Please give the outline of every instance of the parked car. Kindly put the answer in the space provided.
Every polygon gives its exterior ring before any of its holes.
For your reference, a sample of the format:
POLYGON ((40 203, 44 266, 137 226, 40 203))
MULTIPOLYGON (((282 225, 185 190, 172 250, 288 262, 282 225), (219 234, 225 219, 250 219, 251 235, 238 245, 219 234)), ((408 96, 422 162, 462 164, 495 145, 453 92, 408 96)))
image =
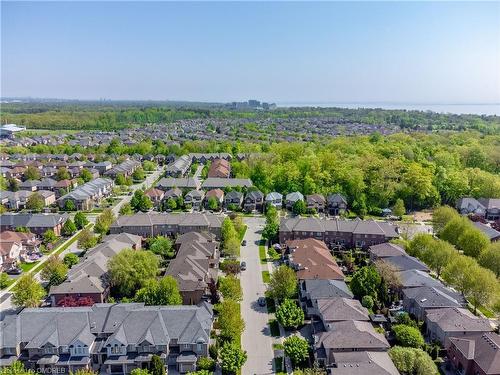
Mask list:
POLYGON ((246 246, 247 245, 247 241, 245 240, 242 241, 242 246, 246 246))
POLYGON ((240 268, 242 272, 243 271, 246 270, 246 262, 241 262, 240 268))
POLYGON ((22 272, 23 271, 19 268, 12 268, 6 271, 6 273, 10 275, 20 275, 22 272))
POLYGON ((266 301, 265 297, 260 297, 259 296, 258 301, 259 306, 266 306, 266 301))

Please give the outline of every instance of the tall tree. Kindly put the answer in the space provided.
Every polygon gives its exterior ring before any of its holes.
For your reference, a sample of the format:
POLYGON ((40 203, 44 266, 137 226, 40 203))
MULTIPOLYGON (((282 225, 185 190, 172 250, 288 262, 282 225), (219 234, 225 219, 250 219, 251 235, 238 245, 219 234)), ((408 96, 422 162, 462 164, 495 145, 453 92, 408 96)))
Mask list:
POLYGON ((40 305, 41 300, 45 295, 45 290, 40 284, 34 277, 32 273, 24 273, 19 279, 16 284, 12 289, 12 302, 15 306, 22 307, 36 307, 40 305))
POLYGON ((179 292, 177 281, 171 276, 166 276, 158 281, 154 279, 147 281, 145 286, 137 291, 135 298, 136 301, 143 302, 147 305, 178 305, 182 304, 182 298, 179 292))
POLYGON ((275 269, 271 276, 269 284, 269 292, 272 297, 280 301, 282 301, 288 298, 295 298, 297 291, 297 280, 295 272, 289 267, 283 265, 276 269, 275 269))

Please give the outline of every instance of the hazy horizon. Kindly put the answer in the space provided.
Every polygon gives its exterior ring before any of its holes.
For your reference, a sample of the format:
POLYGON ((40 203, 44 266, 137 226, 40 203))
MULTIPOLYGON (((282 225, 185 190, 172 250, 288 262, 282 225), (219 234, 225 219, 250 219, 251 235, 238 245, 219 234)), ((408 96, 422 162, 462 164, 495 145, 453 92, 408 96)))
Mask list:
POLYGON ((69 98, 79 100, 98 100, 105 97, 114 100, 159 100, 209 102, 243 101, 251 98, 278 103, 416 103, 500 104, 500 2, 421 3, 341 3, 268 3, 86 2, 18 2, 2 1, 1 96, 9 97, 69 98))

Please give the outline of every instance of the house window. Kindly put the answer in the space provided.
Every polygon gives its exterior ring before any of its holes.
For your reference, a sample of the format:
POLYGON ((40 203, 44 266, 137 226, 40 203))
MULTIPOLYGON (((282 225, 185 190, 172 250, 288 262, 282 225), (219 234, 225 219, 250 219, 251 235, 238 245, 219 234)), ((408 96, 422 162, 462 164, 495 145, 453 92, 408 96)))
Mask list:
POLYGON ((184 344, 180 347, 182 347, 182 350, 191 350, 191 345, 189 344, 184 344))
POLYGON ((111 354, 120 354, 121 352, 121 347, 116 345, 111 347, 111 354))

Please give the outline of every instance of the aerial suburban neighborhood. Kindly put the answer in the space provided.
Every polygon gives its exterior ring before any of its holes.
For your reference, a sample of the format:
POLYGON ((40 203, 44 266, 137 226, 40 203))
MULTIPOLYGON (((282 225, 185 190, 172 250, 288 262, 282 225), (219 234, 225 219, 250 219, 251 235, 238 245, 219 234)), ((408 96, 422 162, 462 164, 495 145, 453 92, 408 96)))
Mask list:
POLYGON ((404 374, 409 360, 418 373, 457 371, 463 374, 498 374, 500 361, 497 313, 499 278, 500 203, 498 175, 483 173, 488 189, 471 180, 474 194, 449 196, 449 190, 430 182, 439 196, 418 197, 412 190, 381 199, 376 191, 357 191, 348 175, 322 167, 325 173, 332 173, 333 182, 290 170, 292 163, 305 163, 304 155, 289 160, 287 154, 304 147, 299 143, 283 144, 276 151, 263 150, 259 143, 227 152, 202 152, 206 146, 198 146, 197 152, 183 152, 183 148, 193 149, 182 136, 166 143, 157 137, 116 132, 74 137, 54 135, 26 138, 30 130, 9 124, 2 141, 2 213, 0 217, 2 302, 1 365, 5 369, 20 361, 27 370, 69 372, 84 370, 110 374, 133 373, 159 365, 170 373, 235 372, 250 374, 297 372, 300 367, 328 374, 404 374))
POLYGON ((0 375, 500 375, 500 6, 498 2, 178 1, 5 1, 0 2, 1 55, 0 92, 0 375))

